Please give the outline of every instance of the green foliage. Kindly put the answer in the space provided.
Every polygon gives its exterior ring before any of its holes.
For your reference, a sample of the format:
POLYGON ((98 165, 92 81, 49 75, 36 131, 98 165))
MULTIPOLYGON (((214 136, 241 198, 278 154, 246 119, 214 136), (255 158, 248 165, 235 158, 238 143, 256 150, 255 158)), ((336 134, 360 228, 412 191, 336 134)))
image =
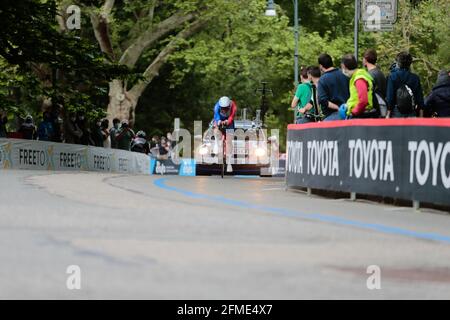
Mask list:
MULTIPOLYGON (((289 21, 285 15, 273 19, 264 16, 265 3, 261 1, 253 0, 249 1, 238 1, 222 2, 209 12, 218 16, 213 19, 206 29, 186 43, 185 49, 173 55, 170 61, 172 65, 172 76, 169 82, 172 87, 198 86, 203 88, 198 96, 186 97, 194 109, 201 111, 194 114, 195 118, 185 119, 188 123, 194 120, 202 120, 206 123, 211 118, 212 108, 220 96, 227 95, 236 100, 240 109, 247 108, 254 112, 260 106, 260 96, 255 91, 260 85, 261 81, 267 81, 274 92, 280 93, 284 91, 284 84, 291 81, 291 61, 293 44, 292 29, 288 26, 289 21), (189 82, 194 74, 195 83, 189 82), (208 118, 198 118, 204 114, 208 118)), ((276 110, 282 119, 286 116, 278 95, 269 101, 272 109, 276 110)))
POLYGON ((28 113, 36 114, 40 112, 42 101, 49 97, 69 110, 75 110, 82 109, 96 113, 103 111, 106 102, 108 83, 113 78, 128 76, 129 69, 109 63, 99 51, 96 45, 80 37, 76 32, 70 33, 59 32, 55 17, 57 7, 55 1, 41 1, 37 0, 21 1, 2 0, 0 10, 0 66, 1 70, 0 83, 0 99, 3 109, 21 115, 28 113))
POLYGON ((26 113, 31 113, 32 110, 36 109, 36 102, 34 98, 40 91, 40 87, 39 83, 35 77, 31 77, 26 74, 20 74, 18 66, 8 64, 5 60, 0 57, 0 104, 1 108, 8 113, 17 114, 22 116, 26 113), (26 101, 26 105, 22 105, 19 107, 18 103, 19 99, 26 101), (27 97, 21 97, 21 91, 25 93, 27 97), (26 88, 26 90, 20 90, 20 88, 26 88))
MULTIPOLYGON (((274 18, 264 16, 265 5, 264 1, 255 0, 245 1, 215 1, 215 6, 208 12, 215 17, 205 30, 186 42, 183 48, 171 57, 170 74, 166 68, 165 78, 153 83, 155 90, 150 89, 140 102, 138 113, 148 112, 153 115, 154 106, 159 104, 162 91, 167 92, 176 105, 183 106, 189 101, 189 111, 181 110, 166 116, 171 122, 174 117, 181 117, 190 128, 193 120, 202 120, 207 124, 212 116, 212 108, 220 96, 228 95, 236 100, 240 109, 247 108, 254 114, 260 107, 260 95, 254 91, 259 88, 262 81, 267 81, 274 94, 269 100, 270 111, 266 122, 269 128, 279 129, 285 133, 286 124, 292 121, 293 115, 288 107, 294 91, 293 53, 294 49, 294 31, 287 16, 278 8, 279 16, 274 18)), ((326 51, 336 58, 336 63, 341 55, 352 47, 352 37, 348 35, 333 39, 329 32, 310 31, 302 26, 300 38, 300 65, 315 65, 319 54, 326 51)), ((137 124, 152 130, 153 117, 142 116, 137 119, 137 124)), ((161 105, 156 114, 164 114, 173 109, 161 105)), ((167 122, 166 131, 173 123, 167 122)))
MULTIPOLYGON (((278 16, 274 18, 264 16, 266 0, 172 0, 158 1, 157 9, 152 11, 154 0, 117 0, 108 21, 115 58, 106 57, 101 53, 90 24, 90 13, 101 10, 104 0, 1 0, 0 8, 0 108, 22 115, 41 111, 42 100, 49 97, 63 102, 67 110, 84 110, 93 117, 100 116, 108 103, 108 82, 114 78, 127 78, 128 88, 140 78, 136 73, 144 71, 179 30, 174 30, 144 51, 132 72, 114 64, 128 46, 147 30, 176 13, 196 13, 207 22, 206 27, 193 37, 178 43, 178 49, 148 87, 139 101, 136 118, 136 126, 149 132, 161 134, 171 129, 174 117, 180 117, 185 127, 192 128, 193 120, 203 120, 205 124, 211 119, 213 106, 220 96, 228 95, 237 101, 239 108, 247 108, 254 112, 260 105, 260 96, 255 90, 261 86, 261 81, 266 81, 275 94, 269 97, 269 111, 266 117, 266 126, 282 130, 280 137, 284 136, 286 124, 292 121, 293 113, 288 109, 295 89, 293 84, 294 72, 293 67, 294 41, 292 0, 276 0, 278 16), (63 6, 71 3, 82 5, 82 31, 60 32, 55 19, 56 4, 63 6)), ((450 69, 449 0, 432 0, 414 1, 400 0, 399 18, 393 32, 373 33, 360 32, 359 46, 361 54, 366 48, 373 47, 379 52, 379 64, 385 72, 399 51, 408 50, 414 55, 413 71, 421 77, 426 95, 431 89, 439 69, 450 69)), ((318 54, 328 52, 338 67, 341 55, 353 51, 354 0, 300 0, 299 4, 300 26, 299 62, 301 66, 316 65, 318 54)))
POLYGON ((380 54, 379 61, 380 65, 386 70, 400 51, 408 51, 414 56, 413 71, 419 74, 421 78, 425 93, 430 91, 437 77, 437 73, 442 69, 450 69, 450 3, 446 0, 431 0, 421 1, 413 7, 409 1, 403 0, 399 0, 400 7, 399 16, 393 32, 380 33, 374 35, 377 49, 380 54))
MULTIPOLYGON (((183 111, 181 117, 189 122, 199 118, 206 122, 211 118, 212 107, 220 95, 229 95, 236 99, 240 108, 247 107, 255 110, 259 105, 259 96, 255 94, 255 89, 259 87, 262 80, 268 81, 275 94, 270 100, 270 112, 266 119, 269 127, 284 129, 294 116, 288 109, 294 92, 293 79, 293 53, 294 49, 293 24, 293 6, 291 0, 280 0, 275 2, 283 7, 277 7, 278 18, 264 17, 265 1, 253 1, 221 1, 210 14, 216 14, 218 18, 204 31, 186 43, 184 50, 180 51, 171 58, 171 73, 164 73, 165 79, 158 82, 158 94, 163 90, 177 93, 172 96, 176 104, 182 105, 189 100, 190 109, 197 110, 191 114, 183 111)), ((379 54, 379 63, 385 72, 400 50, 410 50, 415 57, 414 70, 422 78, 425 94, 431 89, 439 69, 449 68, 449 27, 448 0, 433 0, 421 1, 412 6, 409 1, 400 0, 399 20, 393 32, 373 33, 360 31, 359 36, 360 55, 368 48, 376 48, 379 54)), ((339 66, 340 57, 346 53, 353 52, 353 35, 354 1, 348 0, 334 0, 316 1, 299 1, 300 25, 299 65, 317 65, 317 58, 320 53, 327 52, 334 58, 335 65, 339 66)), ((150 94, 144 100, 139 112, 145 112, 150 104, 159 98, 150 94)), ((151 119, 147 119, 146 124, 151 123, 151 119)))

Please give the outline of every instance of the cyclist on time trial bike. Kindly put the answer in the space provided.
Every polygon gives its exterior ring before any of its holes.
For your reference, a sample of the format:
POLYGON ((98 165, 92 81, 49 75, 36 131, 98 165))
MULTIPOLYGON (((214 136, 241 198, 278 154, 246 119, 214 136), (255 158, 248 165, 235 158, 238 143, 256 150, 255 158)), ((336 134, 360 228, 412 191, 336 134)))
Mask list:
POLYGON ((227 129, 234 129, 234 118, 237 110, 237 106, 235 102, 228 97, 224 96, 219 99, 214 108, 214 127, 221 127, 227 129))

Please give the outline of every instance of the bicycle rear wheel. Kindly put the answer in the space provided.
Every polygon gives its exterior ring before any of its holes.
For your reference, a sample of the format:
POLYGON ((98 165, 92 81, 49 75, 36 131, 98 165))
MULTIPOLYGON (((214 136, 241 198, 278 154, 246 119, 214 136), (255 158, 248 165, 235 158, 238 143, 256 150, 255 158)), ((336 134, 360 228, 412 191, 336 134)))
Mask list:
POLYGON ((222 180, 224 178, 225 168, 225 163, 222 164, 221 176, 222 180))
POLYGON ((222 179, 224 178, 226 163, 226 155, 225 151, 226 153, 225 144, 225 139, 223 142, 223 149, 222 162, 222 166, 221 175, 222 179))
POLYGON ((223 139, 222 142, 223 147, 222 158, 222 166, 221 175, 222 179, 224 178, 226 167, 226 139, 223 139))

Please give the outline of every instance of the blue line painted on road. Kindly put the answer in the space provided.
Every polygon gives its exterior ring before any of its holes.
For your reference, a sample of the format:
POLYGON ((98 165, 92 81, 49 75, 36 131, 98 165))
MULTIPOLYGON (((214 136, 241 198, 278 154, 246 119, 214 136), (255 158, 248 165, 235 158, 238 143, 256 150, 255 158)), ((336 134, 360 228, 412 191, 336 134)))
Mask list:
POLYGON ((175 192, 191 198, 219 202, 228 205, 248 209, 252 209, 287 217, 303 218, 309 220, 348 226, 389 234, 411 237, 415 238, 440 242, 450 244, 450 237, 448 236, 432 233, 426 233, 395 227, 384 225, 351 220, 339 217, 327 215, 310 213, 304 213, 284 208, 269 207, 267 206, 255 204, 249 202, 231 199, 223 197, 198 193, 167 185, 166 182, 169 178, 161 178, 154 181, 154 185, 165 190, 175 192))
POLYGON ((260 176, 258 175, 236 175, 232 177, 235 177, 233 178, 248 179, 260 179, 260 176))

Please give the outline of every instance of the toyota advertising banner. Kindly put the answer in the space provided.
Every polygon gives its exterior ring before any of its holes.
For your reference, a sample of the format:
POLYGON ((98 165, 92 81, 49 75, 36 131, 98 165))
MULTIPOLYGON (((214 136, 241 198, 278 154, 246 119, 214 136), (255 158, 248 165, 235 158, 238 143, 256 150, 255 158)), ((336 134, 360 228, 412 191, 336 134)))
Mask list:
POLYGON ((367 119, 314 123, 288 126, 286 179, 288 187, 307 187, 319 189, 350 192, 449 205, 450 201, 450 119, 418 119, 367 119))

